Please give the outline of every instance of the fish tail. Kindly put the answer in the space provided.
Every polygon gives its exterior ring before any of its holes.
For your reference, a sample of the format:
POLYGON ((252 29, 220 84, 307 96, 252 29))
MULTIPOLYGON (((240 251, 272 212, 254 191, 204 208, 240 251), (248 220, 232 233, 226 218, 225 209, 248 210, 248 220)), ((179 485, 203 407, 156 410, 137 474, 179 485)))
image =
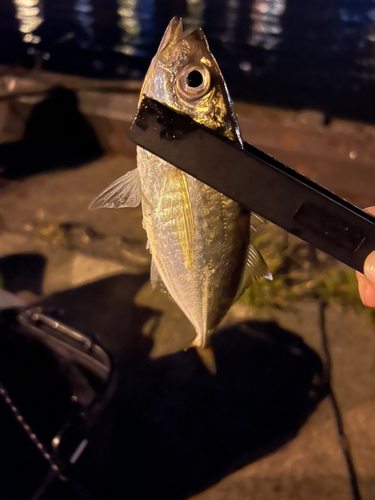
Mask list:
POLYGON ((197 336, 190 346, 191 347, 195 347, 198 355, 204 365, 211 374, 215 375, 217 370, 214 352, 209 342, 207 343, 207 333, 202 336, 197 336))
POLYGON ((215 375, 217 370, 214 352, 212 348, 208 346, 208 347, 203 348, 197 347, 196 350, 197 353, 202 362, 209 372, 213 375, 215 375))

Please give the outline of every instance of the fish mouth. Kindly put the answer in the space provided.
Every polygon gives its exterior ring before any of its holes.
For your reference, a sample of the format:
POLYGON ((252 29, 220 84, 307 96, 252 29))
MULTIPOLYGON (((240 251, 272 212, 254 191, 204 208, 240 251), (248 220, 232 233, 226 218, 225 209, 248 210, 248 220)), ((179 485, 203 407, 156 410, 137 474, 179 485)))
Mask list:
POLYGON ((169 30, 170 32, 171 37, 175 40, 181 39, 183 31, 183 27, 182 18, 178 16, 174 16, 171 20, 166 30, 166 34, 169 30))
POLYGON ((179 41, 185 38, 195 32, 202 32, 201 28, 199 27, 193 27, 187 28, 185 31, 183 28, 182 18, 177 16, 174 16, 170 22, 171 27, 173 35, 173 38, 177 41, 179 41))
POLYGON ((185 30, 183 28, 182 18, 178 16, 174 16, 169 23, 167 27, 160 46, 159 51, 163 50, 171 43, 177 43, 186 38, 192 35, 198 40, 199 39, 206 42, 205 37, 201 28, 193 27, 189 28, 185 30))

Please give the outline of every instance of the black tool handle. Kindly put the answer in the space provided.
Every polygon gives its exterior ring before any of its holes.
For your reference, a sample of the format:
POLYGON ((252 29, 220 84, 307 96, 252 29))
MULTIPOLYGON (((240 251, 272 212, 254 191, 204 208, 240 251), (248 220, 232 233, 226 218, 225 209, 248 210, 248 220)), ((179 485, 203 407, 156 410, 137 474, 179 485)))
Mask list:
POLYGON ((144 97, 128 134, 132 141, 226 195, 256 213, 362 273, 365 258, 375 247, 375 218, 326 189, 249 144, 244 143, 244 149, 214 132, 201 126, 186 116, 182 115, 154 100, 144 97))

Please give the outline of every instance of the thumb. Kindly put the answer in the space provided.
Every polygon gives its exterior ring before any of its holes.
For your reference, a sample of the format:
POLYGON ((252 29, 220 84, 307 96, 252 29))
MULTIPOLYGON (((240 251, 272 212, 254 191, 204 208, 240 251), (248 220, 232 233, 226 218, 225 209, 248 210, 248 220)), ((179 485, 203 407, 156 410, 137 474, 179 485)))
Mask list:
POLYGON ((373 287, 375 287, 375 250, 368 255, 368 256, 365 261, 364 266, 364 274, 368 281, 370 282, 373 287))

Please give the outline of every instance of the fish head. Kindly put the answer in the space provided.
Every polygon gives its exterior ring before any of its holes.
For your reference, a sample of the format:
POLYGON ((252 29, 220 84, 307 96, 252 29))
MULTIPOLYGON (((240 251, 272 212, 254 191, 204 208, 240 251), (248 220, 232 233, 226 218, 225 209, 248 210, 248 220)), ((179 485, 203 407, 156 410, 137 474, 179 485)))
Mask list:
POLYGON ((205 35, 200 28, 194 28, 183 31, 181 18, 174 17, 170 22, 161 41, 158 50, 149 67, 141 93, 166 105, 179 112, 186 114, 199 123, 231 139, 241 143, 240 133, 236 116, 225 82, 217 63, 209 48, 205 35))

